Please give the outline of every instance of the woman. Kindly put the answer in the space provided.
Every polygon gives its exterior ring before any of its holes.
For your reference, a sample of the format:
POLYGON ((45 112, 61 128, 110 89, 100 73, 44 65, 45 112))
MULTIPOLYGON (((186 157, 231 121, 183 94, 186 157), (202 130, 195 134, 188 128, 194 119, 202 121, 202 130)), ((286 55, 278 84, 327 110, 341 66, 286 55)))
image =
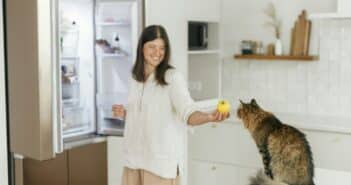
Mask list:
POLYGON ((174 69, 169 63, 170 55, 170 46, 168 37, 164 27, 157 25, 153 25, 144 29, 139 40, 136 61, 132 71, 132 77, 127 104, 125 109, 122 105, 113 105, 112 109, 115 116, 125 119, 124 143, 125 165, 122 180, 122 185, 148 185, 179 184, 178 174, 183 172, 183 163, 186 155, 185 151, 186 145, 186 135, 187 125, 200 125, 209 122, 219 122, 229 117, 229 114, 223 114, 216 111, 209 113, 202 112, 197 110, 192 99, 189 94, 186 83, 181 74, 174 69))

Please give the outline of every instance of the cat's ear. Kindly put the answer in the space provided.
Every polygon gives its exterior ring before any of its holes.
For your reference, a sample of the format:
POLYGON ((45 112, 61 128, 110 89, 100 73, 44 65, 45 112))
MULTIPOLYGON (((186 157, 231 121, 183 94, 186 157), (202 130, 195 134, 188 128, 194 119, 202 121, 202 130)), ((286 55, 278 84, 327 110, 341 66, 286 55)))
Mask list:
POLYGON ((242 105, 244 104, 244 103, 240 98, 239 100, 242 105))
POLYGON ((251 102, 250 103, 252 106, 259 107, 255 99, 251 99, 251 102))

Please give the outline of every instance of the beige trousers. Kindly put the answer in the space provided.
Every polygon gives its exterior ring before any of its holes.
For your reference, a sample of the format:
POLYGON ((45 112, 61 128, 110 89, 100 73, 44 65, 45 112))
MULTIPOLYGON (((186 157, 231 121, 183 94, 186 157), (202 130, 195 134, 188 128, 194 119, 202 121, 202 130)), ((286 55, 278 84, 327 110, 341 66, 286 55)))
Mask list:
POLYGON ((174 179, 169 179, 163 178, 152 173, 141 169, 132 169, 125 167, 124 167, 122 179, 122 185, 179 185, 179 176, 178 176, 174 179))

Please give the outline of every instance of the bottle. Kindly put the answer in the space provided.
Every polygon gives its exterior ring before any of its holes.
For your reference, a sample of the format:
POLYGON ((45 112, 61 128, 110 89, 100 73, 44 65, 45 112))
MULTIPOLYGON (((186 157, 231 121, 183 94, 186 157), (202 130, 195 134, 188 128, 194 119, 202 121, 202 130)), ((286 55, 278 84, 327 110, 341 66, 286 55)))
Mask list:
POLYGON ((119 36, 116 32, 113 36, 113 39, 111 45, 113 47, 118 51, 120 50, 120 41, 119 36))
POLYGON ((280 39, 278 37, 277 39, 274 46, 275 46, 274 49, 275 47, 274 52, 274 54, 277 56, 284 54, 283 53, 282 43, 280 39))

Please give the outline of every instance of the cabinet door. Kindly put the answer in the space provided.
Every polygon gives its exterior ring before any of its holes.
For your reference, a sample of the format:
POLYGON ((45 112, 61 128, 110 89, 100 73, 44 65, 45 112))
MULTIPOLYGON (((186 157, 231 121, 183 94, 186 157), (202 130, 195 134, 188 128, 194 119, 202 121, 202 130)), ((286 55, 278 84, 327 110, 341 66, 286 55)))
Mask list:
POLYGON ((303 132, 305 133, 310 144, 314 160, 315 167, 333 170, 346 171, 351 171, 351 157, 350 159, 351 153, 350 143, 351 139, 351 135, 327 132, 308 131, 304 130, 303 132))
POLYGON ((188 167, 189 168, 188 175, 188 184, 191 185, 215 185, 216 183, 215 173, 213 168, 213 164, 212 166, 211 163, 200 162, 192 160, 189 160, 188 167))
POLYGON ((92 144, 73 149, 68 152, 69 176, 69 185, 107 185, 107 146, 106 142, 92 144))
POLYGON ((12 0, 6 2, 6 16, 7 64, 7 70, 8 74, 7 79, 8 84, 10 133, 11 151, 34 159, 43 160, 52 158, 55 156, 53 136, 53 117, 53 92, 53 77, 54 71, 52 45, 53 47, 52 31, 51 27, 52 23, 51 15, 53 14, 51 1, 31 0, 24 1, 20 0, 12 0))
POLYGON ((189 180, 188 184, 191 185, 237 185, 239 181, 239 168, 229 165, 216 163, 197 161, 191 160, 189 163, 189 180))
POLYGON ((246 129, 244 129, 242 125, 234 123, 228 122, 223 123, 213 124, 209 124, 197 127, 195 130, 195 132, 189 135, 188 144, 189 158, 194 159, 218 162, 240 165, 251 166, 261 166, 261 160, 257 150, 254 142, 246 129))
POLYGON ((187 28, 186 11, 184 7, 188 6, 186 0, 167 0, 169 1, 161 0, 151 0, 149 1, 145 1, 145 16, 146 26, 153 24, 158 24, 164 26, 168 34, 171 46, 172 58, 172 63, 175 67, 185 75, 187 74, 187 28))
POLYGON ((108 153, 107 152, 108 158, 108 184, 111 185, 121 185, 121 180, 123 169, 123 162, 122 145, 123 137, 118 137, 110 136, 112 137, 108 137, 107 143, 108 143, 107 149, 108 153))
POLYGON ((189 0, 187 6, 187 15, 190 20, 212 21, 214 21, 216 22, 220 20, 220 11, 221 1, 219 0, 189 0))
MULTIPOLYGON (((55 157, 54 159, 44 161, 40 161, 32 159, 26 158, 28 159, 23 159, 23 185, 68 185, 68 175, 67 171, 68 167, 68 152, 63 152, 55 157)), ((22 169, 19 168, 16 172, 16 176, 20 174, 22 169)), ((22 179, 16 179, 16 185, 18 180, 19 181, 22 179)), ((16 164, 16 169, 18 166, 16 164)))

